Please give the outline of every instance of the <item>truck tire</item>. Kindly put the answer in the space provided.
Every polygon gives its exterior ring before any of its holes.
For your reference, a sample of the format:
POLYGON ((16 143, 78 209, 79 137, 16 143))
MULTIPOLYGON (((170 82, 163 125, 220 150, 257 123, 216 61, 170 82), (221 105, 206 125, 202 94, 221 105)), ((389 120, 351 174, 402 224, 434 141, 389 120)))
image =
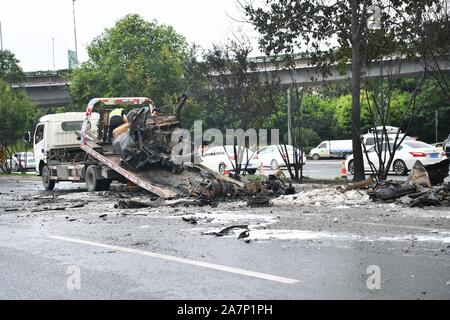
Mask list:
MULTIPOLYGON (((99 191, 103 191, 103 188, 105 188, 104 181, 106 180, 102 180, 97 178, 96 167, 95 165, 92 165, 87 168, 85 175, 85 179, 87 190, 90 192, 99 191)), ((108 187, 109 189, 109 184, 108 187)))
POLYGON ((314 154, 312 157, 312 159, 317 161, 318 159, 319 161, 320 157, 318 154, 314 154))
POLYGON ((50 175, 50 170, 47 165, 44 165, 42 169, 41 175, 42 177, 43 185, 46 191, 51 191, 54 189, 55 185, 55 181, 50 179, 51 173, 50 175))

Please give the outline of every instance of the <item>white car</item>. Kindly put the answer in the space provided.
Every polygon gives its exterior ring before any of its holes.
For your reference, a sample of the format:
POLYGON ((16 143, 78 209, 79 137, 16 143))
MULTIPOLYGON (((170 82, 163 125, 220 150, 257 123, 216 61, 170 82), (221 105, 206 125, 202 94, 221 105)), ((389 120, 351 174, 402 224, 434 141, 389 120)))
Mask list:
MULTIPOLYGON (((285 150, 284 145, 271 145, 260 148, 257 152, 255 159, 260 164, 262 163, 263 167, 272 169, 273 170, 277 170, 280 168, 287 167, 287 158, 285 150)), ((289 161, 291 168, 294 163, 295 155, 295 150, 298 156, 301 156, 301 151, 291 145, 286 145, 287 152, 289 156, 289 161)), ((303 152, 303 163, 306 164, 306 156, 303 152)))
MULTIPOLYGON (((377 141, 374 135, 375 134, 367 134, 362 137, 362 143, 364 143, 367 149, 375 145, 377 141)), ((405 137, 404 141, 415 141, 415 139, 409 136, 405 136, 404 134, 399 134, 398 138, 396 134, 388 134, 388 137, 391 144, 395 144, 394 143, 397 138, 397 144, 404 136, 405 137)), ((378 141, 380 144, 381 140, 386 141, 386 137, 384 135, 383 137, 379 136, 378 141)))
MULTIPOLYGON (((426 143, 418 141, 409 140, 403 142, 398 148, 389 171, 398 175, 406 175, 408 171, 410 171, 418 159, 423 165, 427 165, 441 162, 442 160, 446 159, 445 153, 438 148, 426 143)), ((375 147, 377 146, 373 146, 368 149, 368 157, 377 170, 379 167, 379 159, 375 147)), ((346 168, 352 175, 354 172, 353 154, 346 159, 346 168)), ((386 162, 389 158, 388 144, 383 144, 381 156, 382 160, 386 154, 386 162)), ((363 154, 365 172, 372 172, 372 170, 364 153, 363 154)), ((391 144, 392 149, 393 144, 391 144)))
MULTIPOLYGON (((225 175, 226 171, 233 172, 235 171, 236 157, 234 153, 234 146, 230 145, 225 146, 218 146, 206 148, 201 156, 202 163, 201 164, 210 169, 220 173, 225 175)), ((245 148, 243 150, 236 146, 237 153, 242 155, 241 157, 241 161, 237 161, 240 162, 242 170, 246 169, 249 174, 255 174, 258 167, 258 163, 253 159, 254 155, 253 152, 245 148)))
POLYGON ((11 171, 18 171, 22 168, 26 170, 35 168, 35 160, 34 156, 32 152, 22 152, 14 154, 10 159, 7 159, 6 163, 7 167, 11 169, 11 171))

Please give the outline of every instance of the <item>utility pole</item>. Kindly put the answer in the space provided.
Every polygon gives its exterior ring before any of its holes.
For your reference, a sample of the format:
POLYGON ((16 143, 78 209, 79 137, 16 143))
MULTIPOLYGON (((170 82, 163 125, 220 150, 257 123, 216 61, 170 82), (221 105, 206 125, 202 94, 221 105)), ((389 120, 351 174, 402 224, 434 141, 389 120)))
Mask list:
POLYGON ((291 103, 291 91, 289 87, 287 90, 287 107, 288 125, 288 145, 292 145, 292 139, 291 130, 292 122, 291 103))
POLYGON ((3 44, 2 31, 1 20, 0 23, 0 50, 4 51, 3 50, 3 44))
POLYGON ((72 0, 73 4, 73 15, 74 31, 75 49, 75 65, 79 66, 78 65, 78 53, 77 38, 76 23, 75 6, 75 0, 72 0))
POLYGON ((52 49, 53 65, 53 71, 55 71, 55 45, 54 38, 52 38, 52 49))

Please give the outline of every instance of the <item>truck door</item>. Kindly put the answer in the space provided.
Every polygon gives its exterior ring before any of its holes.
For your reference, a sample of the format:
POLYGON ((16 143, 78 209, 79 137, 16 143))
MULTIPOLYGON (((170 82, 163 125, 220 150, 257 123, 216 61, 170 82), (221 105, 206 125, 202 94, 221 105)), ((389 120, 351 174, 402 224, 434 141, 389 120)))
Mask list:
POLYGON ((319 155, 321 158, 325 157, 330 157, 329 142, 324 142, 318 147, 319 155))
POLYGON ((34 138, 34 146, 33 148, 36 166, 36 172, 39 173, 39 164, 42 159, 45 163, 44 152, 44 145, 45 147, 44 140, 44 131, 45 125, 43 124, 38 124, 35 131, 34 138))

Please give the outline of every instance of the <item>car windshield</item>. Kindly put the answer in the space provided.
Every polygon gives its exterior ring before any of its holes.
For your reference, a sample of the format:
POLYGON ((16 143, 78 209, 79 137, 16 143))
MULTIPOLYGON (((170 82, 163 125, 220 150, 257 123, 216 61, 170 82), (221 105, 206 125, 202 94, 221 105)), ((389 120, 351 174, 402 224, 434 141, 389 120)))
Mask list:
POLYGON ((412 148, 433 148, 433 146, 429 144, 423 142, 415 141, 406 141, 408 142, 404 142, 404 144, 412 148))

